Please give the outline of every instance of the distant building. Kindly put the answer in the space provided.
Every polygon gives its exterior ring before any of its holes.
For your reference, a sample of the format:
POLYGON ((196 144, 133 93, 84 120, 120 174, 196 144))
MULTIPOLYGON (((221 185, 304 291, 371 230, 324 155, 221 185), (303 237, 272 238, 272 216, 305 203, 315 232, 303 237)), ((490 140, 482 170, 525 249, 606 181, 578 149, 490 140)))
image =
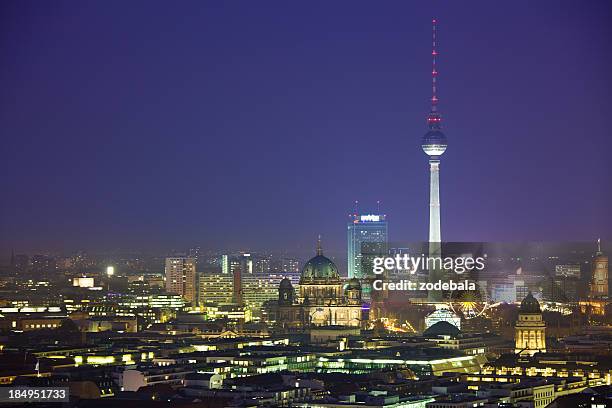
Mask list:
POLYGON ((255 316, 257 316, 263 305, 267 301, 278 299, 278 292, 281 281, 285 278, 289 279, 291 283, 296 287, 299 282, 299 274, 292 273, 290 274, 260 274, 244 275, 242 278, 242 288, 244 304, 252 310, 255 316))
POLYGON ((120 385, 122 390, 127 391, 137 391, 142 387, 164 384, 174 387, 182 386, 187 375, 195 373, 195 369, 187 366, 178 365, 162 367, 150 364, 143 364, 132 368, 126 368, 120 373, 115 374, 117 378, 116 382, 120 385))
POLYGON ((25 273, 29 271, 30 267, 30 260, 28 256, 28 255, 23 254, 19 254, 14 256, 12 263, 16 273, 20 274, 21 273, 25 273))
POLYGON ((362 214, 360 215, 355 213, 351 216, 351 220, 348 224, 347 228, 348 232, 347 238, 348 248, 348 277, 362 279, 366 277, 367 271, 363 264, 364 243, 367 248, 368 253, 374 252, 378 253, 382 252, 386 252, 388 241, 388 226, 385 215, 375 214, 362 214))
POLYGON ((281 272, 298 273, 300 272, 300 264, 298 260, 289 258, 283 258, 281 261, 281 272))
POLYGON ((600 241, 598 239, 598 250, 592 264, 592 277, 590 286, 589 297, 596 300, 605 300, 609 297, 608 286, 608 275, 609 261, 608 256, 601 251, 600 241))
POLYGON ((220 304, 231 303, 233 299, 233 274, 201 274, 199 277, 199 283, 198 304, 201 306, 207 303, 220 304))
POLYGON ((563 277, 559 277, 554 279, 553 295, 552 300, 558 302, 575 302, 579 301, 579 296, 580 282, 577 278, 563 277))
POLYGON ((185 302, 184 298, 180 295, 170 295, 154 294, 145 297, 148 306, 155 309, 173 309, 177 310, 181 309, 185 306, 185 302))
POLYGON ((195 258, 179 257, 170 257, 165 259, 166 292, 180 295, 186 300, 195 305, 196 297, 196 262, 195 258))
POLYGON ((516 287, 514 283, 502 282, 497 283, 493 283, 491 286, 491 300, 494 302, 499 302, 506 303, 510 304, 516 302, 516 287))
POLYGON ((521 303, 519 310, 519 315, 515 327, 515 353, 523 355, 532 355, 538 352, 546 352, 546 344, 545 333, 546 325, 543 319, 539 303, 530 292, 521 303))
MULTIPOLYGON (((240 281, 241 285, 241 299, 243 304, 252 311, 255 317, 259 317, 261 313, 264 303, 278 298, 278 289, 281 281, 286 278, 296 287, 299 283, 299 273, 269 274, 255 274, 249 274, 241 275, 240 281)), ((198 303, 200 306, 207 305, 219 305, 232 303, 236 302, 235 275, 213 274, 204 274, 199 276, 199 286, 198 303)))
POLYGON ((94 278, 92 277, 77 277, 73 278, 73 287, 86 288, 93 288, 94 286, 94 278))
POLYGON ((578 264, 559 264, 555 266, 555 275, 558 277, 563 277, 580 278, 581 274, 581 266, 578 264))
POLYGON ((269 258, 265 257, 259 257, 255 259, 253 267, 253 272, 262 274, 269 273, 271 270, 271 262, 269 258))
POLYGON ((237 258, 231 255, 222 255, 221 258, 221 266, 222 272, 223 274, 232 275, 235 269, 240 268, 241 264, 240 259, 237 258))

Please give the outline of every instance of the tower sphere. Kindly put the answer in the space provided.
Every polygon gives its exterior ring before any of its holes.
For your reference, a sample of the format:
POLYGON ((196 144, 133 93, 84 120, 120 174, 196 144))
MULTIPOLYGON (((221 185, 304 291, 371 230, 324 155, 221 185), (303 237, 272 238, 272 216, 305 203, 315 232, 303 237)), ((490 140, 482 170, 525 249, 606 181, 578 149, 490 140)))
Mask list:
POLYGON ((422 146, 423 150, 427 155, 432 156, 438 156, 442 155, 445 151, 447 147, 447 139, 443 132, 437 129, 430 129, 424 136, 422 140, 422 146))

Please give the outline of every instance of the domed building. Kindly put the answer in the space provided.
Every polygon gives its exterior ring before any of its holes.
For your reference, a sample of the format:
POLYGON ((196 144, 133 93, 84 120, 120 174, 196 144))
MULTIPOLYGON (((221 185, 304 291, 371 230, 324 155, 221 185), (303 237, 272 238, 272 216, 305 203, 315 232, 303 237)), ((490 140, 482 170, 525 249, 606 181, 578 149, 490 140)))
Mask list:
POLYGON ((538 352, 546 352, 546 346, 545 331, 546 325, 542 317, 540 304, 530 291, 520 304, 518 319, 515 326, 515 353, 523 355, 532 355, 538 352))
POLYGON ((279 286, 279 299, 275 304, 271 305, 270 318, 285 327, 298 327, 336 325, 357 327, 361 325, 362 317, 361 284, 358 279, 351 279, 345 282, 339 275, 337 266, 328 258, 323 255, 320 239, 319 238, 315 257, 311 258, 303 267, 299 283, 299 293, 296 299, 293 286, 288 279, 283 279, 279 286))

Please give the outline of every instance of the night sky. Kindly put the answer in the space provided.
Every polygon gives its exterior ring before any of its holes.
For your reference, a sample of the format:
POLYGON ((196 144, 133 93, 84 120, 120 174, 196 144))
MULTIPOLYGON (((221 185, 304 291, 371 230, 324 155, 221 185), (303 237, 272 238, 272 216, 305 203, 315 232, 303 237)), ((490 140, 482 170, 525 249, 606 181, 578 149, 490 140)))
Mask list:
POLYGON ((158 2, 146 1, 64 2, 4 1, 0 3, 0 130, 2 137, 0 230, 0 251, 9 252, 133 249, 160 252, 198 244, 211 249, 310 250, 319 232, 329 253, 340 254, 346 250, 346 220, 355 199, 362 209, 375 208, 378 199, 389 220, 390 240, 426 240, 428 220, 428 163, 420 147, 430 95, 431 18, 439 19, 439 94, 444 130, 450 143, 441 163, 442 236, 444 240, 612 240, 611 92, 612 88, 612 12, 608 1, 489 1, 471 1, 308 1, 158 2))

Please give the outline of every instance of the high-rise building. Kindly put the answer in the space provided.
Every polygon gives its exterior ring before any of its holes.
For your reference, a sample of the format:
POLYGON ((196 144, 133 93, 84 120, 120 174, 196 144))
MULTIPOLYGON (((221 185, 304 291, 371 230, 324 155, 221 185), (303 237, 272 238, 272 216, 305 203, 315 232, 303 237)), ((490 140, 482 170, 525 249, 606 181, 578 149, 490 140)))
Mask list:
MULTIPOLYGON (((439 188, 440 157, 445 151, 447 147, 447 138, 441 130, 441 115, 438 109, 437 84, 437 79, 438 73, 436 65, 437 51, 437 20, 433 20, 432 40, 432 86, 431 109, 427 117, 427 122, 429 129, 422 139, 422 148, 429 157, 430 177, 429 224, 429 257, 441 257, 441 252, 440 199, 439 188)), ((441 272, 433 268, 429 272, 429 278, 430 282, 435 282, 441 278, 441 272)), ((441 291, 431 291, 428 295, 429 301, 441 301, 441 291)))
POLYGON ((348 277, 362 279, 368 275, 368 269, 364 263, 364 253, 371 254, 375 253, 379 255, 386 252, 388 243, 388 224, 386 220, 386 216, 381 214, 357 214, 356 210, 351 216, 351 220, 348 224, 348 234, 347 238, 348 246, 348 277))
POLYGON ((180 257, 170 257, 165 259, 166 292, 180 295, 186 300, 194 305, 196 300, 196 261, 194 258, 180 257))
POLYGON ((241 260, 231 255, 222 255, 221 258, 221 265, 222 273, 224 274, 233 275, 234 270, 241 267, 241 260))

